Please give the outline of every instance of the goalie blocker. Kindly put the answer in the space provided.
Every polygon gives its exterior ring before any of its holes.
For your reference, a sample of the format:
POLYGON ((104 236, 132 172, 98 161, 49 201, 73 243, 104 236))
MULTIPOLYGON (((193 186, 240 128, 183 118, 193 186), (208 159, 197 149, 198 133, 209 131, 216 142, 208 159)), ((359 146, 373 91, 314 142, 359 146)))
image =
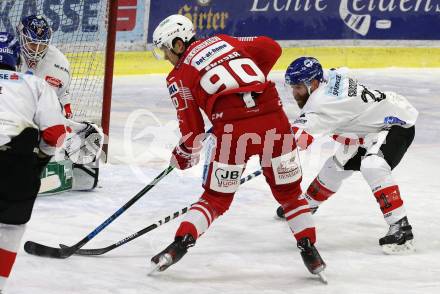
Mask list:
POLYGON ((94 124, 87 122, 76 122, 69 119, 69 125, 72 130, 65 142, 64 147, 58 154, 56 154, 46 167, 41 176, 41 187, 39 193, 41 195, 47 195, 72 190, 82 191, 91 190, 97 186, 99 173, 99 160, 101 153, 104 140, 104 136, 99 127, 94 124))

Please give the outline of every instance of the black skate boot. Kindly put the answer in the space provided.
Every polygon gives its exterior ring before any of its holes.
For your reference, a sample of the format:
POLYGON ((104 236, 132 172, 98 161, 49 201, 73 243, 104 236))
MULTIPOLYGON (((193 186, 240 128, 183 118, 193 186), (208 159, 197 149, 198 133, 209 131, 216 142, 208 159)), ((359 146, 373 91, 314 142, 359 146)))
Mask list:
POLYGON ((413 243, 413 238, 412 228, 408 221, 407 217, 405 217, 390 226, 388 233, 383 237, 379 239, 379 243, 383 250, 387 254, 391 254, 410 253, 415 251, 415 247, 413 243))
POLYGON ((276 211, 277 216, 281 219, 284 219, 285 218, 284 211, 282 207, 283 206, 279 206, 276 211))
POLYGON ((313 274, 318 274, 324 270, 326 266, 325 262, 324 262, 316 248, 311 242, 309 238, 302 238, 297 242, 297 246, 300 250, 301 252, 301 256, 307 269, 313 274))
POLYGON ((163 271, 180 260, 187 252, 188 248, 193 247, 196 242, 194 238, 191 234, 187 234, 183 237, 176 237, 174 242, 169 245, 168 247, 158 254, 151 259, 153 269, 150 274, 156 271, 163 271))
MULTIPOLYGON (((284 219, 285 218, 284 211, 282 207, 283 206, 279 206, 277 209, 276 213, 277 215, 280 219, 284 219)), ((313 214, 318 210, 318 206, 316 207, 310 207, 311 213, 312 214, 313 214)))

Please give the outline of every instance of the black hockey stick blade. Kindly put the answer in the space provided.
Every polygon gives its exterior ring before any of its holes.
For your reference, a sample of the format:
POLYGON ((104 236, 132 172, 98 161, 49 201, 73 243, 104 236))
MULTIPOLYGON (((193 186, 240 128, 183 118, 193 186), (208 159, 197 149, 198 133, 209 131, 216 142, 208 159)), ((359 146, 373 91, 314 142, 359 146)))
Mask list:
POLYGON ((60 259, 64 259, 73 255, 77 248, 73 247, 69 247, 65 246, 64 248, 56 248, 44 245, 31 241, 27 241, 24 246, 24 250, 29 254, 38 256, 43 257, 47 257, 60 259))
MULTIPOLYGON (((149 191, 154 187, 166 176, 176 167, 170 165, 164 170, 151 182, 147 185, 126 203, 102 223, 86 236, 81 240, 77 243, 69 247, 65 246, 67 247, 56 248, 44 245, 31 241, 27 241, 25 244, 25 251, 30 254, 43 257, 47 257, 63 259, 69 257, 91 240, 114 221, 149 191)), ((207 131, 210 133, 211 129, 207 131)))
MULTIPOLYGON (((141 230, 121 240, 106 247, 99 248, 83 249, 79 249, 74 252, 75 255, 90 256, 95 256, 104 254, 129 242, 155 229, 184 214, 190 209, 191 205, 180 210, 175 212, 171 215, 169 215, 156 222, 141 230)), ((260 170, 258 170, 241 179, 239 184, 242 184, 260 175, 263 172, 260 170)), ((65 245, 60 244, 60 248, 70 248, 65 245)))
POLYGON ((70 257, 75 252, 91 240, 109 225, 150 190, 161 180, 175 168, 173 166, 169 166, 156 177, 151 183, 146 186, 125 204, 121 207, 112 215, 90 233, 77 243, 69 247, 61 248, 56 248, 44 245, 31 241, 27 241, 25 244, 25 251, 30 254, 43 257, 57 258, 62 259, 70 257))
MULTIPOLYGON (((73 253, 76 255, 89 256, 97 256, 102 255, 111 250, 117 247, 118 246, 109 246, 104 248, 90 249, 79 249, 73 253)), ((61 249, 67 248, 71 248, 66 245, 62 244, 60 244, 61 249)))

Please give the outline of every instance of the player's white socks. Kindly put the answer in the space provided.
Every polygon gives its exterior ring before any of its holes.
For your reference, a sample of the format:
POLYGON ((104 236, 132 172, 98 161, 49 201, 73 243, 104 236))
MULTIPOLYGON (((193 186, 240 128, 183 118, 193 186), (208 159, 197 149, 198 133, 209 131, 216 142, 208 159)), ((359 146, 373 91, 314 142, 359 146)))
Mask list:
POLYGON ((25 225, 9 225, 0 223, 0 291, 4 288, 6 281, 10 274, 16 258, 17 253, 23 234, 25 230, 25 225))
POLYGON ((372 155, 366 157, 361 163, 361 173, 369 185, 378 203, 386 221, 390 225, 395 223, 407 215, 403 205, 403 201, 400 196, 400 192, 391 175, 391 168, 382 157, 376 155, 372 155))

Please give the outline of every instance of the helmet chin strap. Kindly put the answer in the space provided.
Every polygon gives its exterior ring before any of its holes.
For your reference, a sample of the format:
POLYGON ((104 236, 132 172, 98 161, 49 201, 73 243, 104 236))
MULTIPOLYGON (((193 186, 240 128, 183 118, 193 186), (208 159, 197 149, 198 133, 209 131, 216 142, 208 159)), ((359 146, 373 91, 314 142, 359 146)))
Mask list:
POLYGON ((311 85, 312 87, 311 82, 304 82, 305 85, 307 89, 308 95, 310 96, 312 91, 311 90, 311 85))

